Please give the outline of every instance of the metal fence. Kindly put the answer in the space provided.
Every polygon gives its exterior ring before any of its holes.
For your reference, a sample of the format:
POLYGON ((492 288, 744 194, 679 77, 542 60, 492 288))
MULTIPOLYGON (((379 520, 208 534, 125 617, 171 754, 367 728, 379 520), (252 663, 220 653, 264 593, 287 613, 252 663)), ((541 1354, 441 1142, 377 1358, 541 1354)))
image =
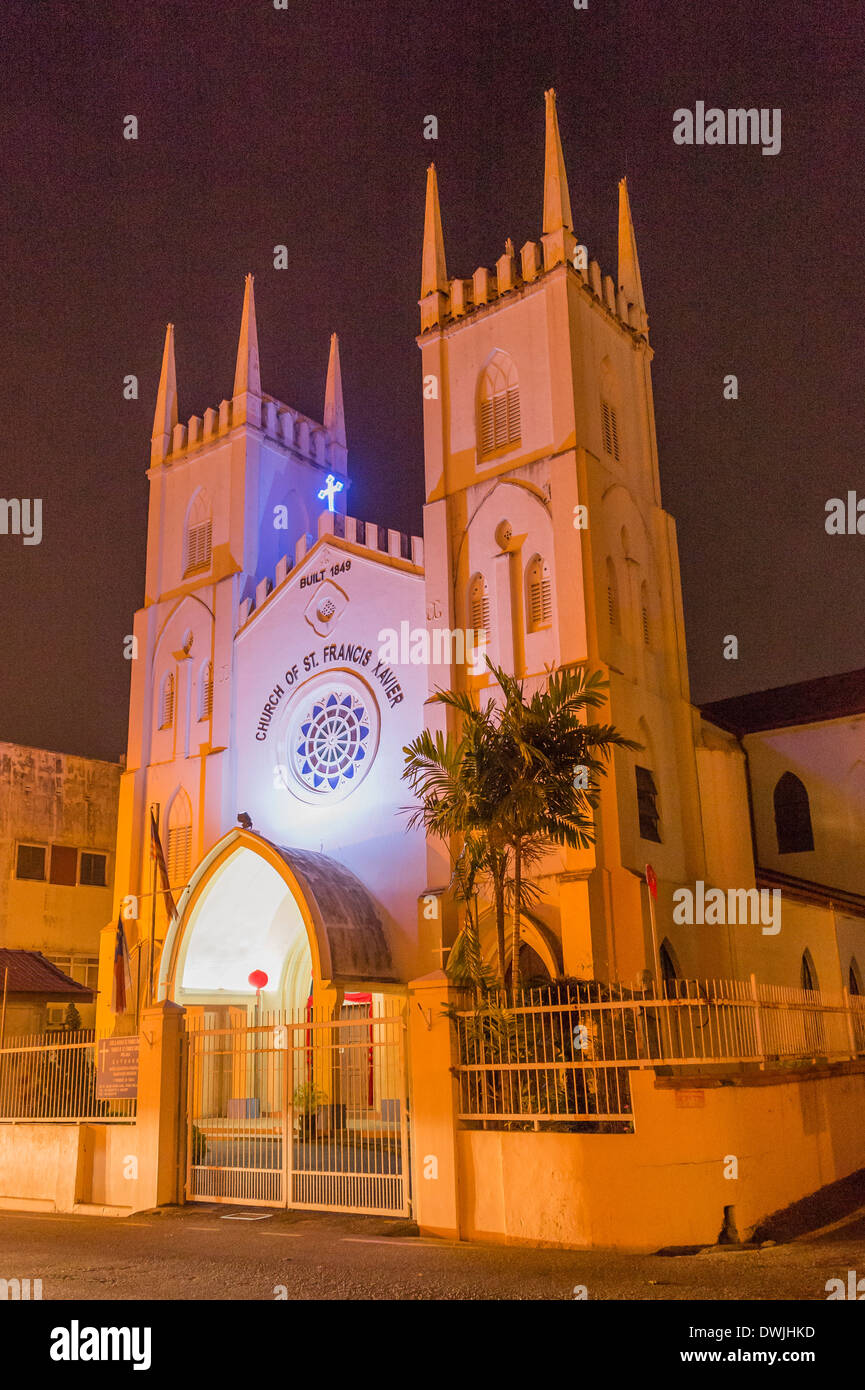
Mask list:
POLYGON ((99 1097, 97 1082, 98 1039, 94 1029, 80 1029, 72 1033, 58 1032, 16 1037, 0 1049, 0 1121, 42 1121, 75 1120, 109 1122, 127 1122, 136 1118, 136 1099, 103 1099, 99 1097))
POLYGON ((629 1074, 636 1068, 661 1066, 705 1072, 717 1067, 798 1066, 865 1056, 865 998, 837 995, 756 983, 753 976, 749 982, 724 980, 670 982, 661 997, 616 985, 556 984, 538 990, 490 995, 481 1005, 454 1011, 458 1050, 459 1114, 462 1121, 539 1127, 540 1123, 570 1124, 579 1129, 622 1129, 632 1126, 629 1074))
POLYGON ((251 1026, 246 1013, 231 1026, 214 1027, 207 1018, 189 1020, 187 1197, 192 1201, 235 1202, 376 1214, 407 1215, 409 1210, 407 1097, 404 1042, 405 1018, 401 1001, 388 1000, 375 1012, 370 1003, 344 1005, 339 1019, 320 1009, 267 1012, 251 1026))

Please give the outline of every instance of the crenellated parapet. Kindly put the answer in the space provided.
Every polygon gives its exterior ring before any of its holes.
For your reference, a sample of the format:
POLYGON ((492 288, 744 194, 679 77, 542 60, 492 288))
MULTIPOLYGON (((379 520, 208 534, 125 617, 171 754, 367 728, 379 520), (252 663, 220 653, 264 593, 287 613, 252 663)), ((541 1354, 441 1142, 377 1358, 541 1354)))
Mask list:
POLYGON ((279 443, 301 459, 344 476, 348 463, 338 341, 336 333, 331 336, 325 395, 324 423, 311 419, 261 390, 253 278, 247 275, 232 398, 222 400, 217 408, 207 408, 202 417, 193 415, 186 424, 179 422, 173 324, 167 328, 151 444, 151 466, 179 464, 193 452, 207 447, 240 426, 246 426, 279 443))
POLYGON ((430 165, 427 180, 420 308, 422 334, 462 320, 521 294, 560 266, 568 266, 584 291, 629 335, 648 340, 648 327, 626 182, 619 183, 619 256, 618 279, 603 274, 597 260, 588 261, 588 252, 574 234, 572 213, 557 116, 554 90, 546 92, 546 129, 543 230, 540 242, 527 241, 517 254, 509 237, 493 269, 479 267, 471 278, 448 278, 435 165, 430 165))
MULTIPOLYGON (((423 567, 423 538, 341 514, 325 510, 318 516, 316 541, 329 535, 380 556, 384 555, 407 563, 421 571, 423 567)), ((266 576, 257 584, 254 596, 249 596, 240 604, 238 612, 238 630, 243 627, 254 613, 258 611, 271 594, 289 580, 303 563, 315 542, 311 535, 301 535, 296 543, 292 562, 287 555, 282 557, 277 564, 273 578, 266 576)))

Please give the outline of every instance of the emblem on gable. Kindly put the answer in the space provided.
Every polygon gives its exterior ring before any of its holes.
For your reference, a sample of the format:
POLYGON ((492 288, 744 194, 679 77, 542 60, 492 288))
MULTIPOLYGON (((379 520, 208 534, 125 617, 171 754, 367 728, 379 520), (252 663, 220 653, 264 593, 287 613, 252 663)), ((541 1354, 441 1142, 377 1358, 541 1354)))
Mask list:
POLYGON ((304 611, 304 617, 319 637, 327 636, 333 629, 349 602, 347 594, 329 579, 323 579, 316 587, 304 611))

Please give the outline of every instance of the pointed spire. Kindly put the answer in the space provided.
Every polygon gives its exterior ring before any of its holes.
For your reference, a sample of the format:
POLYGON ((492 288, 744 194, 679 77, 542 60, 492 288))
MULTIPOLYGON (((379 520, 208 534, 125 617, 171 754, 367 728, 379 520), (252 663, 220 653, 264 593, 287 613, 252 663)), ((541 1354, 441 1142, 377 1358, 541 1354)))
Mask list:
POLYGON ((626 178, 622 178, 619 183, 618 264, 618 284, 626 298, 636 308, 640 326, 645 331, 647 325, 645 304, 638 259, 635 235, 631 214, 626 178))
POLYGON ((447 274, 435 163, 431 163, 428 169, 427 176, 422 270, 421 298, 436 291, 446 294, 449 288, 447 274))
POLYGON ((563 228, 572 230, 572 216, 567 179, 557 118, 555 90, 551 88, 545 92, 546 122, 544 203, 543 210, 543 233, 551 233, 563 228))
POLYGON ((338 338, 336 333, 331 333, 330 348, 327 376, 323 424, 333 442, 345 449, 346 439, 338 338))
POLYGON ((152 435, 151 462, 161 462, 171 450, 171 441, 174 428, 178 421, 178 410, 174 342, 174 325, 168 323, 166 333, 152 435))
POLYGON ((248 273, 245 280, 245 289, 233 393, 235 397, 245 392, 260 395, 261 390, 258 345, 253 283, 255 278, 248 273))

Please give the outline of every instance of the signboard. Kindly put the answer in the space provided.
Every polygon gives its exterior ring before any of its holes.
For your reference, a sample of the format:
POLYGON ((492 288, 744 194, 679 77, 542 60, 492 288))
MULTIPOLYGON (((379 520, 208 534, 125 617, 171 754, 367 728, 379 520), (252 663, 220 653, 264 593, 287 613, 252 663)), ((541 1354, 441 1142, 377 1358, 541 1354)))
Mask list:
POLYGON ((98 1099, 137 1099, 138 1085, 139 1037, 121 1037, 98 1041, 96 1095, 98 1099))
POLYGON ((698 1089, 682 1089, 675 1092, 676 1098, 675 1103, 677 1108, 703 1108, 705 1105, 705 1094, 704 1090, 698 1089))

